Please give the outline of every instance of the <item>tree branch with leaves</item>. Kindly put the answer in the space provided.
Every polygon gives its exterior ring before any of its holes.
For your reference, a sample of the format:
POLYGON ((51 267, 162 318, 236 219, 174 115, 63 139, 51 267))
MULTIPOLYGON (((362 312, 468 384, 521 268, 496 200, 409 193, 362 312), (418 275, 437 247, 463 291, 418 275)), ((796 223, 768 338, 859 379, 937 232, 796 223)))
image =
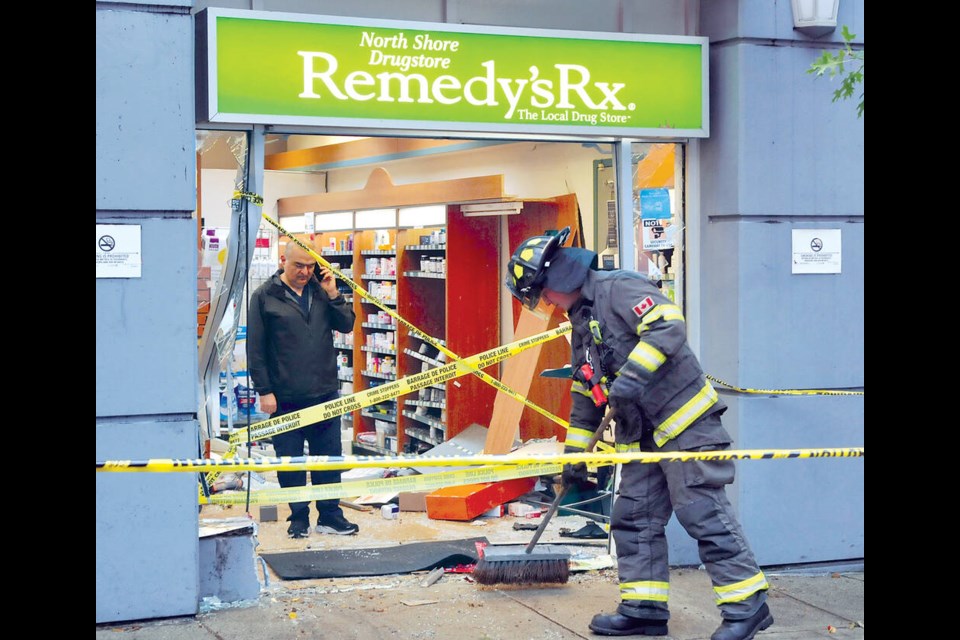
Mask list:
POLYGON ((824 51, 820 57, 815 60, 807 71, 808 74, 814 74, 819 77, 825 75, 831 78, 839 77, 841 81, 840 87, 834 91, 832 102, 852 98, 859 88, 857 111, 858 118, 863 117, 864 105, 864 93, 863 89, 864 71, 864 49, 853 49, 850 44, 857 35, 851 33, 845 24, 841 33, 844 40, 844 48, 834 53, 824 51))

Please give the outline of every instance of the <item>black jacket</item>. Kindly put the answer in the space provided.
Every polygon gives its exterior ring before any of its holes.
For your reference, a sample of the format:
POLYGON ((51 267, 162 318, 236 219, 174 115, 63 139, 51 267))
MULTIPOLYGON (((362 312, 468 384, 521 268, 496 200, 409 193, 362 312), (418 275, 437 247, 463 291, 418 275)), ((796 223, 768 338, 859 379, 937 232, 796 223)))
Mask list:
POLYGON ((347 333, 353 330, 355 314, 342 295, 333 300, 324 292, 316 278, 311 279, 307 286, 311 291, 310 313, 305 317, 299 306, 287 295, 278 271, 252 294, 248 311, 247 355, 249 371, 256 391, 262 395, 272 393, 282 402, 298 402, 309 401, 338 391, 336 352, 333 345, 333 330, 347 333))

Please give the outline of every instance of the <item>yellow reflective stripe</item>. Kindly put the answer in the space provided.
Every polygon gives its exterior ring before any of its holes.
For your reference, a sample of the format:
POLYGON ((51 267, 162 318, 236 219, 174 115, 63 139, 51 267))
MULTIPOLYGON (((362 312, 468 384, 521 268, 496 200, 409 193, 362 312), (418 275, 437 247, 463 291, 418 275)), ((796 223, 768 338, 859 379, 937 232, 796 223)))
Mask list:
POLYGON ((674 305, 661 305, 662 315, 663 319, 667 321, 678 321, 685 322, 682 312, 678 306, 674 305))
POLYGON ((615 445, 615 451, 618 453, 627 453, 640 452, 641 450, 640 445, 637 441, 633 443, 625 443, 627 444, 617 443, 615 445))
POLYGON ((636 330, 638 335, 642 334, 650 325, 661 317, 661 313, 658 306, 653 308, 653 309, 645 314, 638 325, 636 330))
POLYGON ((637 364, 647 371, 653 373, 665 362, 666 356, 656 348, 644 342, 639 341, 629 356, 629 361, 633 362, 637 364))
POLYGON ((565 442, 565 446, 572 447, 585 450, 587 445, 594 434, 594 431, 577 428, 572 426, 568 428, 565 442))
POLYGON ((716 602, 717 606, 724 603, 736 602, 744 600, 758 591, 769 589, 769 585, 766 580, 764 574, 761 572, 747 579, 730 585, 719 587, 714 587, 715 594, 717 595, 716 602))
POLYGON ((660 602, 667 602, 669 595, 669 583, 658 581, 642 581, 640 582, 629 582, 620 584, 620 592, 622 600, 648 600, 660 602))
POLYGON ((663 304, 665 305, 658 305, 654 307, 644 315, 640 323, 637 327, 637 334, 640 335, 654 322, 661 319, 668 321, 685 321, 681 310, 675 305, 663 304))
POLYGON ((574 381, 571 387, 571 391, 588 397, 592 399, 592 395, 580 381, 574 381))
POLYGON ((707 380, 705 386, 692 398, 666 420, 658 426, 654 432, 654 439, 657 445, 661 446, 680 433, 718 401, 718 394, 707 380))

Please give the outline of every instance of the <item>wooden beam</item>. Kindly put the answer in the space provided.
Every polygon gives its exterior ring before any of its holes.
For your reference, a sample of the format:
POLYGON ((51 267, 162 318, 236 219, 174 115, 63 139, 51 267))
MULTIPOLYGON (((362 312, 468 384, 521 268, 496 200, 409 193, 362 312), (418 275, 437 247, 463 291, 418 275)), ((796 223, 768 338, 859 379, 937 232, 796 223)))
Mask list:
MULTIPOLYGON (((484 448, 485 454, 502 454, 509 453, 519 432, 520 419, 525 407, 523 403, 503 393, 498 393, 494 402, 493 413, 484 448)), ((512 357, 504 363, 501 382, 525 398, 535 375, 542 345, 536 345, 512 357)), ((523 307, 515 331, 514 340, 518 340, 546 331, 550 318, 523 307)), ((545 407, 549 410, 554 407, 545 407)))

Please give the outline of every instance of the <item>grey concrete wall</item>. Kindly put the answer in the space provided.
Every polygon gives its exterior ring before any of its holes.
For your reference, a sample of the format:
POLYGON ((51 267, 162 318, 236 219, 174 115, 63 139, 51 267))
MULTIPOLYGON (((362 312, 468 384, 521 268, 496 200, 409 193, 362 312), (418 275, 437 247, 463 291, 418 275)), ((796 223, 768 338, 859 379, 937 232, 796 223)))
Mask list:
MULTIPOLYGON (((96 623, 196 614, 198 610, 199 562, 197 476, 189 473, 98 473, 96 479, 96 623)), ((97 460, 196 457, 198 427, 195 420, 145 418, 141 421, 106 420, 98 417, 96 436, 97 460)))
POLYGON ((200 0, 195 3, 195 11, 210 7, 350 17, 527 28, 679 35, 694 35, 685 30, 695 28, 698 2, 694 0, 555 0, 405 0, 356 0, 346 3, 341 0, 200 0))
POLYGON ((184 13, 190 2, 157 2, 158 5, 185 5, 182 11, 173 6, 170 13, 131 11, 128 4, 98 3, 96 55, 97 73, 96 103, 97 111, 96 197, 98 210, 191 211, 195 208, 195 162, 185 166, 184 158, 194 158, 193 59, 193 34, 191 17, 184 13))
MULTIPOLYGON (((147 5, 97 2, 96 224, 131 224, 141 226, 142 277, 96 280, 96 459, 192 458, 198 456, 196 305, 196 223, 191 216, 196 204, 194 130, 193 27, 189 0, 174 0, 147 5)), ((197 613, 199 601, 197 477, 193 474, 96 474, 96 615, 97 623, 197 613)))
POLYGON ((146 212, 129 213, 121 217, 98 211, 98 224, 138 224, 141 228, 142 252, 142 277, 138 279, 97 279, 96 292, 97 345, 96 364, 97 387, 96 402, 97 416, 121 417, 154 414, 194 414, 197 410, 196 282, 197 241, 196 222, 188 217, 164 217, 146 212))
MULTIPOLYGON (((790 2, 720 0, 701 4, 701 28, 711 39, 711 137, 701 143, 702 175, 702 360, 708 373, 744 388, 790 389, 862 387, 864 383, 864 191, 863 120, 856 117, 856 101, 830 102, 837 82, 804 73, 824 48, 836 48, 844 23, 863 41, 863 4, 842 0, 837 32, 814 41, 793 30, 790 2), (791 273, 791 230, 815 228, 842 230, 842 273, 798 276, 791 273)), ((863 557, 863 459, 741 461, 733 498, 739 507, 745 529, 761 564, 820 562, 863 557)), ((863 446, 864 436, 863 397, 767 395, 726 396, 731 409, 724 418, 738 449, 777 449, 863 446)))

